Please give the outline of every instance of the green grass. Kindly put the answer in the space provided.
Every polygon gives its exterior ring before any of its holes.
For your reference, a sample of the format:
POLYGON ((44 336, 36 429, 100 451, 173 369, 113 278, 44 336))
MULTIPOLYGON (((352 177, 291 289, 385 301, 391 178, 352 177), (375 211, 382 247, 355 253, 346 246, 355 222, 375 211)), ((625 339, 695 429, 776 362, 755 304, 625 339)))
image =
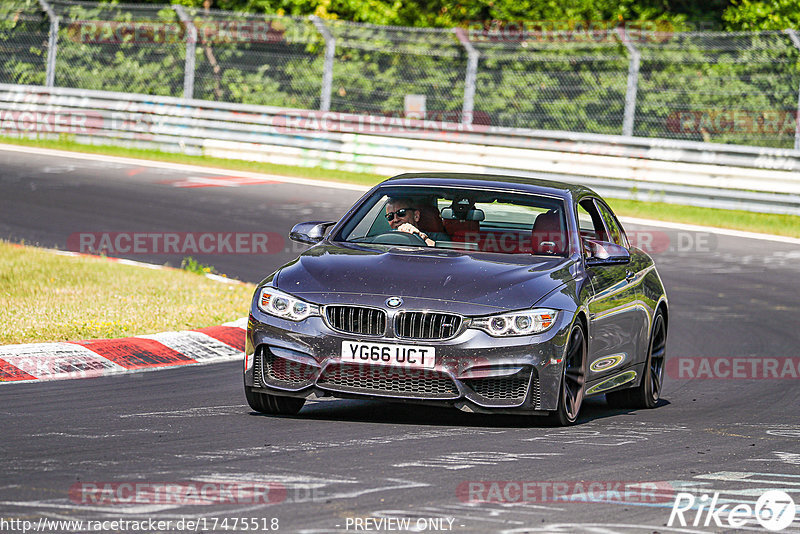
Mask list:
MULTIPOLYGON (((372 186, 383 180, 386 176, 312 167, 292 166, 178 154, 155 150, 126 148, 107 145, 85 145, 66 138, 58 139, 29 139, 0 136, 0 142, 12 144, 143 159, 200 165, 232 170, 240 170, 288 176, 337 181, 372 186)), ((614 199, 608 199, 609 203, 618 215, 734 229, 800 238, 800 216, 755 213, 746 211, 704 208, 661 203, 614 199)))
POLYGON ((791 215, 768 214, 745 211, 695 207, 653 202, 648 202, 618 199, 607 199, 610 206, 618 215, 624 216, 684 223, 778 235, 800 238, 800 217, 791 215))
POLYGON ((183 258, 180 268, 186 271, 201 275, 210 274, 220 274, 213 266, 202 263, 190 256, 188 256, 183 258))
POLYGON ((250 284, 225 284, 185 271, 175 269, 155 270, 110 262, 101 258, 61 256, 49 251, 0 241, 0 344, 8 344, 125 337, 142 334, 207 327, 246 317, 254 286, 250 284))

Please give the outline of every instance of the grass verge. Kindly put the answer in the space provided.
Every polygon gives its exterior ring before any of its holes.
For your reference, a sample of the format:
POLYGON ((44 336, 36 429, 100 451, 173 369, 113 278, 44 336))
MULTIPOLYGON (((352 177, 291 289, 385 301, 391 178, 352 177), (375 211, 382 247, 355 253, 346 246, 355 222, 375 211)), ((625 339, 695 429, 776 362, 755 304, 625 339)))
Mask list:
POLYGON ((0 241, 0 344, 9 344, 123 337, 166 331, 191 329, 217 325, 246 316, 254 286, 249 284, 224 284, 193 273, 174 269, 156 270, 114 263, 100 258, 60 256, 50 251, 0 241))
MULTIPOLYGON (((288 176, 337 181, 372 186, 383 180, 386 176, 312 167, 291 166, 170 153, 156 150, 127 148, 108 145, 88 145, 79 143, 66 138, 57 140, 43 139, 30 139, 0 136, 0 143, 56 149, 169 162, 200 165, 231 170, 240 170, 288 176)), ((800 216, 758 213, 746 211, 705 208, 662 203, 615 199, 606 199, 618 215, 732 229, 800 238, 800 216)))
POLYGON ((759 213, 740 210, 730 210, 677 205, 673 204, 616 199, 608 198, 608 204, 619 216, 625 216, 715 227, 800 238, 800 216, 772 214, 759 213))

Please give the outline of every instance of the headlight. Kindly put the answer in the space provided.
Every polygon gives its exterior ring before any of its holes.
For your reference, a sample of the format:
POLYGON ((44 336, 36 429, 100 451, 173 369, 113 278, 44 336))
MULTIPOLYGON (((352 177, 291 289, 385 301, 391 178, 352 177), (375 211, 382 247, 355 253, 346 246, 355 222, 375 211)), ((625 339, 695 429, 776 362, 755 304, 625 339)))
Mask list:
POLYGON ((549 329, 555 322, 558 312, 550 309, 535 309, 522 311, 506 313, 472 319, 471 327, 477 328, 495 337, 516 336, 539 334, 549 329))
POLYGON ((315 305, 288 294, 271 287, 264 287, 259 290, 257 303, 259 308, 266 313, 282 318, 294 321, 300 321, 305 319, 310 316, 319 316, 319 307, 315 305))

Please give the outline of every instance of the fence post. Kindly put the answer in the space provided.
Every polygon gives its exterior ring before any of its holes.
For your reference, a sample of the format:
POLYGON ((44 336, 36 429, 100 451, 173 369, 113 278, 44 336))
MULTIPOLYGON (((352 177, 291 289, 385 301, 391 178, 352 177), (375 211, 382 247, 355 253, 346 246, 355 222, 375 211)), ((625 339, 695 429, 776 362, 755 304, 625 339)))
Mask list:
POLYGON ((464 97, 462 111, 462 124, 469 126, 473 123, 474 102, 474 98, 476 87, 476 80, 479 57, 479 53, 469 40, 466 29, 459 27, 454 29, 455 33, 468 55, 468 60, 465 78, 464 97))
POLYGON ((198 37, 197 29, 185 10, 184 6, 176 4, 172 6, 179 18, 186 28, 186 51, 184 80, 183 97, 187 99, 192 99, 194 95, 195 69, 196 59, 196 48, 198 37))
POLYGON ((57 50, 57 43, 59 27, 59 18, 46 0, 39 0, 39 4, 47 14, 50 21, 46 70, 46 81, 45 85, 48 87, 54 87, 57 50))
POLYGON ((631 43, 626 30, 621 27, 617 27, 616 31, 628 51, 630 55, 624 113, 622 133, 626 136, 633 136, 634 121, 638 86, 638 80, 640 65, 640 53, 636 47, 631 43))
MULTIPOLYGON (((795 119, 796 121, 796 125, 794 145, 794 150, 800 150, 800 87, 798 90, 798 102, 795 119)), ((787 33, 795 47, 800 51, 800 37, 798 37, 797 32, 793 29, 786 29, 784 33, 787 33)))
POLYGON ((333 68, 335 49, 335 39, 329 29, 319 17, 310 14, 309 18, 323 37, 325 41, 325 55, 322 81, 320 111, 330 111, 333 75, 333 68))

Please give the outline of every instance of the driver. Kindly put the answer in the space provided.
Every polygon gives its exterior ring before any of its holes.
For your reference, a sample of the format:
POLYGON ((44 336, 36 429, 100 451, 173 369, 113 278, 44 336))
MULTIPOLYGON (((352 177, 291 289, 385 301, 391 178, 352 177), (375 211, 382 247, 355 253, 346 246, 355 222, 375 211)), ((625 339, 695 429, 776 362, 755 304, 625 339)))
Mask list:
POLYGON ((411 199, 405 198, 390 198, 386 205, 386 217, 393 231, 394 230, 414 234, 423 239, 428 246, 435 246, 435 242, 427 234, 423 232, 417 227, 420 217, 420 211, 411 199))

